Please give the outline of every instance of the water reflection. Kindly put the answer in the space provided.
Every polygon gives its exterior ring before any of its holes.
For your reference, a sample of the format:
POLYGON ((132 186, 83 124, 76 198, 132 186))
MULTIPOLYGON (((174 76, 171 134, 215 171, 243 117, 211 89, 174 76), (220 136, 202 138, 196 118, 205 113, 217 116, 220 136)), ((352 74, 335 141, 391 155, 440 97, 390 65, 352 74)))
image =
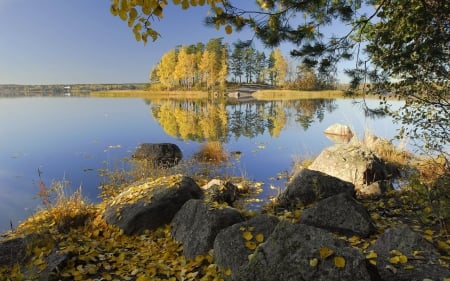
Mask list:
POLYGON ((230 138, 237 139, 244 137, 252 139, 268 132, 272 138, 278 138, 288 122, 295 122, 300 124, 305 131, 315 122, 322 122, 326 112, 331 113, 338 108, 334 99, 311 99, 309 100, 267 101, 256 101, 244 103, 236 103, 229 105, 223 100, 198 100, 194 101, 170 100, 153 102, 147 101, 150 106, 152 115, 162 127, 167 134, 177 139, 194 141, 198 142, 211 141, 229 142, 230 138))
MULTIPOLYGON (((299 157, 314 157, 325 147, 333 144, 322 132, 333 123, 349 124, 356 135, 362 135, 368 127, 377 136, 390 138, 396 133, 396 127, 389 118, 372 119, 350 100, 339 99, 285 100, 242 102, 206 99, 172 99, 162 98, 149 100, 133 99, 63 97, 29 97, 24 98, 0 98, 0 197, 0 232, 9 228, 11 219, 15 227, 19 221, 32 214, 40 202, 35 198, 38 191, 37 181, 39 168, 44 172, 43 181, 49 186, 53 180, 66 178, 73 183, 72 188, 83 185, 83 194, 92 202, 98 202, 98 187, 103 178, 98 173, 105 169, 124 168, 123 157, 129 157, 139 144, 146 142, 158 143, 169 142, 178 145, 187 159, 197 154, 205 143, 218 141, 216 148, 223 148, 235 166, 226 171, 227 175, 244 175, 252 180, 264 182, 265 193, 261 194, 262 199, 277 192, 269 186, 282 189, 285 185, 283 180, 276 181, 271 178, 291 169, 293 160, 299 157)), ((374 106, 380 102, 375 99, 374 106)))

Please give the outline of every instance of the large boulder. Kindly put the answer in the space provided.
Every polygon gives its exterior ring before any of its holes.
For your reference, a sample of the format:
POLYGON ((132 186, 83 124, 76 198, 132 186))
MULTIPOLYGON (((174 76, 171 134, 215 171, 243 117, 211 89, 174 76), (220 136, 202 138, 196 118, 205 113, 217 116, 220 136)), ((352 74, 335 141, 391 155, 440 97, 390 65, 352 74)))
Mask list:
POLYGON ((309 169, 322 172, 340 179, 354 184, 357 194, 362 197, 382 194, 381 193, 385 190, 376 190, 371 187, 367 189, 365 188, 374 182, 388 180, 388 174, 385 163, 377 157, 374 152, 358 144, 336 144, 324 149, 309 167, 309 169))
POLYGON ((358 202, 347 193, 342 193, 322 200, 314 206, 303 211, 300 218, 300 223, 303 223, 325 229, 333 232, 337 232, 348 235, 357 235, 363 237, 367 237, 375 231, 371 218, 365 207, 358 202))
POLYGON ((139 145, 135 151, 132 155, 133 158, 139 160, 146 160, 150 162, 153 166, 166 168, 176 166, 183 156, 181 150, 176 144, 168 143, 144 143, 139 145))
POLYGON ((288 208, 297 206, 299 204, 305 206, 322 199, 344 192, 354 195, 354 189, 355 189, 353 184, 321 172, 302 168, 294 176, 288 184, 285 190, 278 196, 277 200, 280 206, 288 208))
POLYGON ((147 229, 152 230, 164 225, 170 223, 174 216, 187 200, 201 198, 203 195, 202 191, 192 178, 187 177, 180 175, 173 175, 175 176, 162 177, 152 181, 130 187, 111 201, 105 210, 104 217, 109 224, 113 224, 123 229, 126 234, 137 234, 142 232, 147 229))
POLYGON ((254 252, 256 246, 266 241, 273 231, 279 221, 276 217, 263 214, 254 217, 247 221, 233 225, 220 231, 216 237, 214 243, 214 261, 222 268, 232 270, 232 277, 240 268, 248 263, 248 256, 254 252))
POLYGON ((369 273, 366 266, 365 258, 360 250, 346 246, 345 242, 339 239, 328 232, 322 229, 302 224, 293 224, 286 221, 281 221, 277 226, 265 243, 261 244, 250 258, 249 263, 241 268, 235 275, 234 281, 251 281, 255 280, 262 281, 295 281, 299 280, 308 281, 331 281, 335 280, 344 281, 352 281, 357 280, 361 281, 370 280, 369 273))
POLYGON ((183 253, 187 258, 192 259, 199 255, 203 255, 213 248, 214 240, 219 232, 219 231, 232 225, 243 221, 243 218, 238 210, 230 207, 220 208, 214 208, 207 204, 202 200, 190 200, 183 205, 183 206, 173 219, 171 223, 172 229, 172 236, 179 242, 183 243, 183 253))
POLYGON ((368 250, 373 251, 377 254, 376 263, 377 270, 382 280, 397 281, 413 281, 432 280, 441 281, 445 278, 450 278, 450 269, 441 266, 439 261, 440 255, 434 246, 417 233, 413 231, 407 226, 400 226, 387 229, 368 250))

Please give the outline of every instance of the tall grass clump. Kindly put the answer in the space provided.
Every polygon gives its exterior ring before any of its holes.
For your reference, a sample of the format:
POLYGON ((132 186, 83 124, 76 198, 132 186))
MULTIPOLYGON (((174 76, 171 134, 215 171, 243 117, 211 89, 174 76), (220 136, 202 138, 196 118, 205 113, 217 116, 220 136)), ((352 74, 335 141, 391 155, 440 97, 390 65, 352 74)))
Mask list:
POLYGON ((193 158, 199 162, 202 163, 210 163, 215 164, 213 163, 219 164, 225 162, 229 160, 229 156, 228 154, 220 142, 216 141, 212 141, 212 142, 205 143, 194 156, 193 158))
POLYGON ((38 196, 41 200, 43 204, 43 207, 19 225, 17 231, 34 232, 41 232, 46 229, 51 230, 55 229, 62 233, 66 233, 72 228, 76 228, 84 226, 90 216, 92 215, 94 208, 92 204, 88 203, 82 194, 82 189, 81 185, 74 193, 69 193, 69 184, 67 180, 53 181, 50 187, 46 187, 43 181, 40 178, 38 196))

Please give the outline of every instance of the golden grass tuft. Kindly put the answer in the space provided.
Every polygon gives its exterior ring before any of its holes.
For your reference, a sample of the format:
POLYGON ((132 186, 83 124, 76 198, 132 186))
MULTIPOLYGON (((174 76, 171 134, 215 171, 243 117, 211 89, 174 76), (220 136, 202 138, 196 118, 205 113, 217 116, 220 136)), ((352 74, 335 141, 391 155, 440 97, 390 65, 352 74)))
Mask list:
POLYGON ((193 158, 197 161, 201 163, 220 163, 225 162, 229 160, 229 156, 227 152, 225 150, 220 142, 216 141, 212 141, 205 144, 201 147, 199 151, 195 154, 193 158))
POLYGON ((82 195, 81 186, 72 194, 68 196, 65 184, 63 181, 53 183, 51 189, 56 195, 55 201, 46 205, 44 209, 38 211, 19 225, 16 231, 18 233, 28 234, 41 231, 44 229, 55 229, 64 234, 73 228, 83 227, 89 218, 94 213, 96 208, 85 200, 82 195))
POLYGON ((122 98, 144 98, 152 100, 158 100, 165 99, 163 100, 172 99, 183 99, 187 98, 192 99, 203 99, 208 97, 208 93, 204 91, 173 91, 151 90, 113 90, 111 91, 103 91, 91 92, 91 96, 95 97, 122 98))
POLYGON ((343 91, 337 90, 310 91, 285 90, 259 90, 254 93, 253 97, 259 100, 287 100, 310 99, 322 99, 341 98, 345 98, 343 91))

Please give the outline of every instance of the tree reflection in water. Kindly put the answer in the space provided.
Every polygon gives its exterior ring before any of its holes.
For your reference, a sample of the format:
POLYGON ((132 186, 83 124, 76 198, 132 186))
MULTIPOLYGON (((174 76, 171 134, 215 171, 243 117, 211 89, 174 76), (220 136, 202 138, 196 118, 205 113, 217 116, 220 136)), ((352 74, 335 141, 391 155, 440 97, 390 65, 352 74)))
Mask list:
POLYGON ((200 142, 211 141, 228 142, 230 138, 239 139, 240 137, 253 138, 268 132, 272 138, 277 138, 287 123, 293 121, 298 122, 306 131, 314 121, 322 121, 326 112, 330 113, 335 110, 337 106, 334 99, 309 99, 278 101, 256 101, 241 103, 228 103, 224 100, 215 100, 205 99, 203 100, 172 100, 149 102, 153 116, 159 123, 167 134, 178 139, 200 142))

